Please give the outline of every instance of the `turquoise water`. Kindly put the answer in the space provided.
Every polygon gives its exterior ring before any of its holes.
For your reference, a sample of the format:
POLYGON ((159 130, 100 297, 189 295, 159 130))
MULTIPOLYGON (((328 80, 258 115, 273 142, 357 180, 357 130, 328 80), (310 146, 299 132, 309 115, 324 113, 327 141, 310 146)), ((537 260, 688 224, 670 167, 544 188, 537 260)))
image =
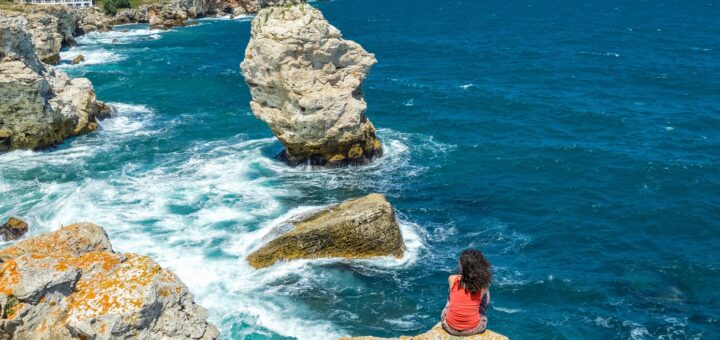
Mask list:
POLYGON ((340 335, 392 335, 421 333, 436 323, 446 297, 446 276, 457 270, 456 255, 467 246, 483 250, 495 265, 489 327, 514 339, 564 338, 719 338, 720 235, 720 2, 600 1, 362 1, 338 0, 314 4, 349 38, 359 42, 379 59, 365 85, 368 113, 386 147, 386 155, 370 166, 310 172, 285 166, 272 158, 282 148, 265 125, 249 112, 249 92, 238 69, 249 37, 250 18, 200 21, 200 25, 166 31, 149 30, 144 26, 119 26, 115 32, 84 36, 77 47, 63 53, 64 60, 82 52, 88 61, 78 66, 61 66, 67 73, 92 79, 100 99, 117 105, 119 115, 102 123, 102 131, 70 140, 53 150, 39 152, 19 151, 0 155, 0 220, 15 214, 31 222, 33 235, 81 220, 91 220, 107 228, 116 250, 147 254, 179 275, 227 338, 283 338, 322 339, 340 335), (297 261, 254 272, 244 260, 275 222, 297 212, 371 192, 385 192, 397 210, 409 251, 404 259, 297 261))

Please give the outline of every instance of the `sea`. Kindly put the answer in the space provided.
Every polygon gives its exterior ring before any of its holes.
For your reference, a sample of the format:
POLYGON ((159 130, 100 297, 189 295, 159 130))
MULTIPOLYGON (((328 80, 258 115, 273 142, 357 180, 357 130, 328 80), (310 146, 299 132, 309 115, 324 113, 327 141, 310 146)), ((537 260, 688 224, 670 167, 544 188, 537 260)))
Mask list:
POLYGON ((357 335, 392 336, 420 334, 436 325, 447 298, 447 276, 458 272, 458 254, 467 247, 481 250, 494 266, 488 328, 514 339, 720 339, 720 11, 720 1, 602 0, 574 1, 550 0, 338 0, 312 2, 342 34, 376 55, 377 61, 364 85, 367 113, 384 145, 385 154, 370 165, 336 169, 291 168, 273 157, 283 149, 266 124, 254 117, 249 107, 250 95, 239 66, 249 39, 252 16, 201 19, 196 26, 159 30, 143 25, 117 26, 113 31, 79 36, 78 45, 62 51, 62 72, 92 80, 99 99, 116 106, 116 116, 101 122, 101 129, 45 151, 11 151, 0 156, 0 221, 15 215, 29 222, 32 236, 84 220, 105 227, 116 251, 148 255, 180 277, 220 330, 223 339, 328 339, 357 335), (245 260, 274 225, 296 214, 374 192, 385 194, 395 208, 407 249, 403 258, 296 260, 255 271, 245 260), (76 66, 69 63, 79 53, 86 59, 76 66))

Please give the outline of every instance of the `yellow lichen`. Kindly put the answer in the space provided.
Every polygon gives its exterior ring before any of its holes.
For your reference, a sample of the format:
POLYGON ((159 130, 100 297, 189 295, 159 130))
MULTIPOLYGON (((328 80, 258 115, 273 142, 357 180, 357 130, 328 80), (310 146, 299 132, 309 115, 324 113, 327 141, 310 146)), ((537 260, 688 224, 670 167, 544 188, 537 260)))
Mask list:
POLYGON ((12 295, 13 291, 12 287, 16 285, 19 281, 20 277, 17 268, 17 264, 13 259, 8 261, 4 262, 0 268, 0 293, 7 295, 12 295))

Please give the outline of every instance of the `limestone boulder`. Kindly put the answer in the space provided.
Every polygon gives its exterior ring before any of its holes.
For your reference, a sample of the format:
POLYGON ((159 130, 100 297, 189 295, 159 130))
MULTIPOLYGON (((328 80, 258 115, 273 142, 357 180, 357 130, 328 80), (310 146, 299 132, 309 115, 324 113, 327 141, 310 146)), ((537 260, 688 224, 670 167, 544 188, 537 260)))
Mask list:
POLYGON ((377 256, 389 256, 402 257, 405 247, 401 232, 392 207, 382 194, 371 194, 360 198, 353 199, 293 218, 277 226, 266 237, 267 243, 247 257, 250 265, 256 268, 261 268, 269 266, 281 260, 325 258, 329 257, 358 258, 369 258, 377 256))
POLYGON ((261 10, 252 22, 251 38, 241 68, 252 95, 250 106, 255 116, 267 123, 286 149, 279 157, 292 165, 303 164, 334 166, 365 163, 382 154, 382 144, 375 134, 375 128, 365 114, 367 106, 363 96, 362 85, 376 59, 357 43, 342 38, 341 32, 327 21, 319 10, 307 4, 288 1, 284 6, 269 6, 261 10))
POLYGON ((11 216, 7 222, 0 227, 0 232, 2 235, 4 240, 7 241, 15 240, 23 236, 28 230, 28 224, 20 219, 11 216))
POLYGON ((90 223, 81 223, 65 227, 57 231, 25 240, 0 251, 0 308, 3 312, 0 321, 0 338, 38 339, 215 339, 219 336, 216 327, 207 322, 207 311, 195 303, 187 288, 176 276, 147 257, 129 253, 121 254, 113 252, 107 236, 102 228, 90 223))
POLYGON ((81 54, 74 56, 72 60, 73 61, 71 61, 73 65, 78 64, 84 61, 85 59, 85 57, 81 54))

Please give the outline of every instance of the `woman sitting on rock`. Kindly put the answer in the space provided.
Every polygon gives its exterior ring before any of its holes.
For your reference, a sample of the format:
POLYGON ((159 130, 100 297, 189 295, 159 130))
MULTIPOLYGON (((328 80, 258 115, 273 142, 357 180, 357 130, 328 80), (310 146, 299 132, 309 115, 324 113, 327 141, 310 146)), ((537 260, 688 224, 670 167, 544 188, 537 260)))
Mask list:
POLYGON ((449 275, 449 292, 448 301, 441 315, 443 329, 451 335, 464 336, 479 334, 485 331, 487 326, 487 318, 486 313, 490 300, 489 286, 492 276, 491 265, 480 251, 470 249, 462 252, 460 258, 460 275, 449 275))

